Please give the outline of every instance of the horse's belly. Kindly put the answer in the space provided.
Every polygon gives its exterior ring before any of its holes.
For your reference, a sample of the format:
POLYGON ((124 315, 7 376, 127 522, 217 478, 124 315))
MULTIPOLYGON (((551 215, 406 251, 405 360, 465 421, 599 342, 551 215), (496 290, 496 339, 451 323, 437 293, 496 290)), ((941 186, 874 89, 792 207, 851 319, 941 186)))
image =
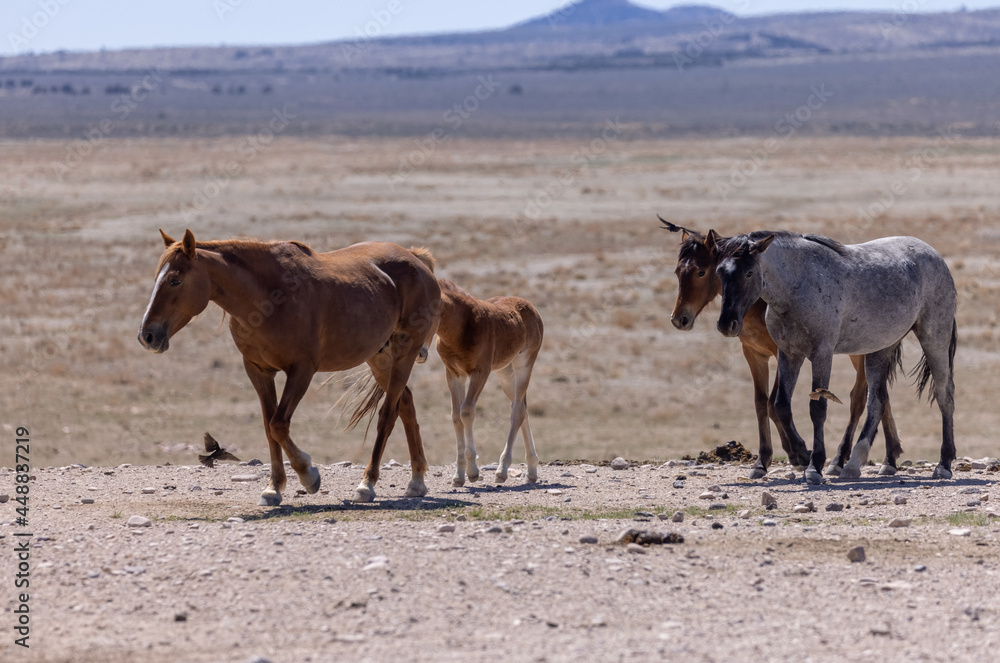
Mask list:
POLYGON ((914 323, 912 316, 895 317, 891 316, 880 316, 846 320, 843 325, 834 352, 838 354, 848 354, 859 355, 872 353, 893 346, 909 332, 914 323))

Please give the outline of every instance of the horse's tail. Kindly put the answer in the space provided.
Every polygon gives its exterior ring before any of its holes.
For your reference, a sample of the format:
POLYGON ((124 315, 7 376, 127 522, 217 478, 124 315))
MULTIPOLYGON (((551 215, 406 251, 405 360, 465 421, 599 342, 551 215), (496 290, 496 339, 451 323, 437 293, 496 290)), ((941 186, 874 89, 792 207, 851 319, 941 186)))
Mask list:
MULTIPOLYGON (((933 403, 936 399, 936 389, 934 389, 934 383, 931 369, 928 363, 926 353, 920 359, 910 376, 920 375, 917 383, 918 397, 922 397, 924 391, 929 383, 932 388, 928 399, 933 403)), ((953 319, 953 324, 949 348, 949 374, 953 374, 954 368, 954 358, 957 346, 957 321, 953 319)))
POLYGON ((426 265, 431 272, 434 272, 435 260, 429 249, 422 247, 410 247, 409 251, 422 262, 426 265))
POLYGON ((373 374, 368 366, 363 366, 358 370, 353 372, 347 377, 355 379, 349 389, 339 398, 334 407, 341 406, 341 421, 349 409, 354 407, 344 431, 353 430, 361 422, 367 418, 366 436, 372 420, 385 393, 374 378, 373 374))

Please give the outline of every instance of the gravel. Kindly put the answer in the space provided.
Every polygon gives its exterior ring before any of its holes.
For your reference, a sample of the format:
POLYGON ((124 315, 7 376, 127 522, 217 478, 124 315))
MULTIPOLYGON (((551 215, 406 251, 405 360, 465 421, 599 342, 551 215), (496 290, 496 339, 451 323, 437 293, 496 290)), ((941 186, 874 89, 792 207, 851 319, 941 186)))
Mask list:
MULTIPOLYGON (((264 654, 272 660, 387 660, 401 657, 420 663, 496 658, 508 661, 649 660, 723 660, 739 650, 752 660, 847 660, 916 660, 939 649, 940 624, 948 624, 948 661, 989 661, 999 645, 1000 613, 995 608, 995 577, 1000 571, 1000 521, 985 501, 970 514, 955 510, 972 497, 995 494, 998 475, 985 470, 957 473, 952 481, 931 481, 929 466, 907 482, 921 498, 895 504, 899 478, 866 475, 860 480, 813 487, 783 479, 781 465, 772 478, 748 482, 749 466, 703 466, 687 472, 686 490, 675 490, 661 466, 630 463, 628 472, 591 472, 568 467, 540 466, 537 487, 513 481, 496 488, 485 479, 460 489, 450 486, 454 467, 430 468, 427 498, 404 499, 405 480, 382 478, 375 504, 348 503, 364 466, 326 465, 319 467, 326 494, 307 495, 275 509, 256 506, 263 482, 231 482, 244 468, 230 464, 207 471, 191 466, 102 468, 39 469, 32 485, 31 614, 44 614, 31 643, 41 660, 245 661, 264 654), (727 509, 711 511, 701 495, 728 493, 727 509), (794 512, 805 503, 846 505, 843 511, 794 512), (204 485, 203 491, 163 490, 162 486, 204 485), (850 564, 847 551, 865 550, 865 561, 850 564), (895 519, 910 519, 908 528, 887 527, 895 519), (614 543, 622 532, 635 529, 632 539, 614 543), (790 623, 796 625, 795 638, 781 637, 790 623), (777 506, 766 510, 765 491, 777 506), (80 504, 81 492, 96 503, 80 504)), ((9 638, 0 643, 0 660, 17 660, 9 638)), ((18 529, 10 522, 0 532, 7 542, 18 529)), ((299 486, 290 475, 286 503, 299 486)))

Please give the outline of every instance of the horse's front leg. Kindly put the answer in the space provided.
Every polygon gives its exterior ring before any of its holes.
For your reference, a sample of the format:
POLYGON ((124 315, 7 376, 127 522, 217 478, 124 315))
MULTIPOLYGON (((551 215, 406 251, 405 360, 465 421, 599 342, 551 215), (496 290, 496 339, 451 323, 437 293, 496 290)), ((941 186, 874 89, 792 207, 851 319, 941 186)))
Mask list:
POLYGON ((477 404, 490 374, 490 366, 479 366, 470 376, 468 390, 460 409, 460 418, 465 430, 466 440, 465 457, 469 481, 478 481, 480 473, 477 462, 478 454, 475 445, 473 431, 477 404))
POLYGON ((258 396, 262 410, 264 430, 268 443, 271 466, 271 473, 268 485, 261 495, 258 505, 263 506, 278 506, 281 502, 281 494, 286 484, 286 478, 281 447, 274 438, 270 430, 270 423, 277 406, 277 399, 274 378, 274 373, 263 370, 244 360, 245 370, 258 396))
POLYGON ((457 374, 453 373, 450 369, 446 369, 447 383, 451 397, 452 413, 452 419, 457 441, 456 471, 451 484, 456 487, 464 486, 466 479, 466 437, 464 424, 461 417, 461 405, 465 397, 467 379, 457 374))
POLYGON ((321 479, 318 469, 312 465, 310 455, 300 450, 293 441, 290 435, 290 421, 297 406, 307 391, 316 370, 312 366, 296 365, 286 370, 286 381, 280 401, 270 422, 271 434, 288 457, 291 467, 297 474, 303 487, 308 493, 313 494, 319 490, 321 479))
POLYGON ((760 479, 767 475, 767 470, 770 465, 773 453, 771 437, 769 411, 769 371, 768 367, 769 357, 754 350, 745 344, 742 351, 750 368, 754 391, 754 403, 758 426, 759 448, 757 461, 752 470, 749 479, 754 480, 760 479))
MULTIPOLYGON (((809 466, 805 471, 805 479, 808 484, 819 485, 823 482, 822 473, 826 460, 824 430, 827 408, 827 398, 822 396, 815 400, 810 400, 810 415, 813 425, 813 447, 809 466)), ((811 358, 812 376, 812 388, 813 392, 821 390, 829 393, 829 383, 832 367, 833 352, 821 350, 811 358)))
POLYGON ((810 462, 809 451, 794 425, 792 410, 792 397, 801 367, 804 361, 804 357, 788 355, 779 350, 778 356, 777 386, 773 399, 773 406, 775 417, 775 422, 784 437, 789 440, 791 448, 789 460, 796 469, 804 469, 810 462))

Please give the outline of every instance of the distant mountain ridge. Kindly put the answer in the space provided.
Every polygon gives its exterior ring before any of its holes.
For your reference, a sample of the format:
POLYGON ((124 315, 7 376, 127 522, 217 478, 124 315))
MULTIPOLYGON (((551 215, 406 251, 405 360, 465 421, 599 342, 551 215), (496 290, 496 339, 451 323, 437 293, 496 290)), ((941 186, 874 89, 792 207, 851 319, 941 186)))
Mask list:
POLYGON ((61 52, 0 58, 0 72, 119 72, 155 69, 168 72, 361 74, 416 78, 475 72, 529 70, 591 70, 653 67, 686 69, 832 57, 907 57, 967 49, 1000 50, 1000 9, 930 13, 840 11, 779 14, 743 17, 716 6, 690 3, 662 11, 637 6, 628 0, 581 0, 503 30, 384 38, 357 38, 314 44, 287 46, 218 46, 157 48, 75 53, 61 52))
POLYGON ((704 5, 682 5, 663 11, 659 11, 638 6, 626 0, 580 0, 582 1, 563 6, 547 15, 515 25, 512 29, 540 27, 571 26, 604 26, 635 22, 692 22, 706 19, 726 12, 715 7, 704 5))

